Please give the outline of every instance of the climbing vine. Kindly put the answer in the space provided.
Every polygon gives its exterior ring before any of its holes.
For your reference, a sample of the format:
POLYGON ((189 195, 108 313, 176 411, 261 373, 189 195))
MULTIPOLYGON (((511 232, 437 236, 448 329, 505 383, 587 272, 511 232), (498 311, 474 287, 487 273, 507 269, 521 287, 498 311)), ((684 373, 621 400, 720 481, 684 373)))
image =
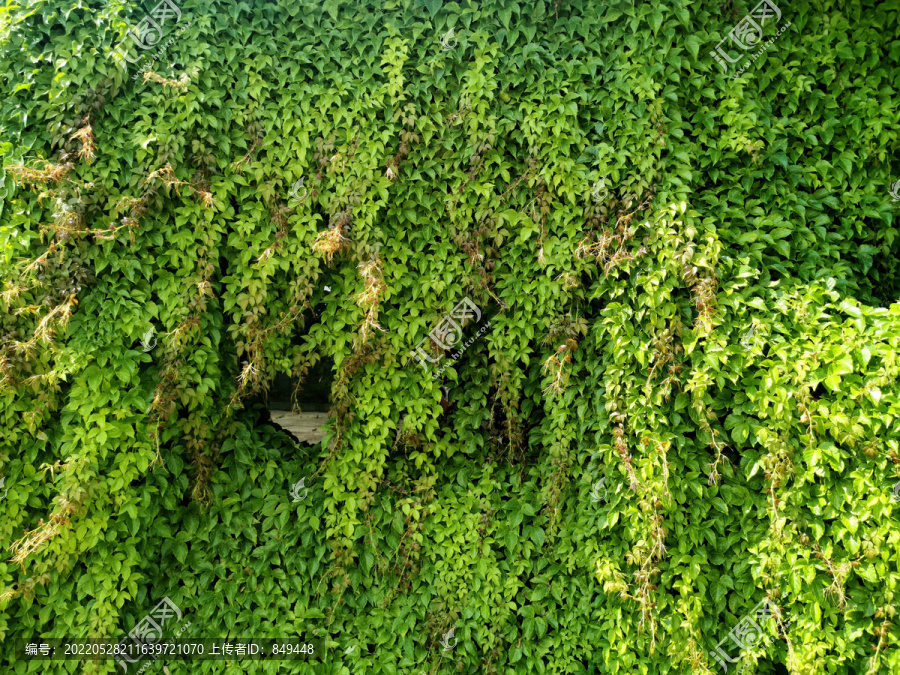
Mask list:
MULTIPOLYGON (((716 673, 717 646, 755 673, 896 673, 900 458, 900 314, 895 217, 898 65, 896 10, 884 2, 784 2, 761 29, 772 43, 735 78, 715 49, 760 2, 538 0, 318 2, 184 0, 162 25, 166 59, 146 54, 125 35, 156 10, 132 3, 37 1, 0 12, 0 66, 7 95, 0 105, 0 487, 0 660, 15 672, 114 672, 114 661, 28 661, 15 653, 16 639, 44 635, 120 639, 164 596, 190 616, 190 635, 316 636, 331 653, 296 672, 716 673), (266 398, 277 376, 290 376, 297 408, 311 373, 323 367, 332 375, 325 439, 299 446, 269 421, 266 398), (763 599, 777 609, 762 641, 728 642, 763 599), (478 318, 449 323, 464 299, 478 318)), ((169 672, 246 672, 246 662, 172 662, 169 672)))

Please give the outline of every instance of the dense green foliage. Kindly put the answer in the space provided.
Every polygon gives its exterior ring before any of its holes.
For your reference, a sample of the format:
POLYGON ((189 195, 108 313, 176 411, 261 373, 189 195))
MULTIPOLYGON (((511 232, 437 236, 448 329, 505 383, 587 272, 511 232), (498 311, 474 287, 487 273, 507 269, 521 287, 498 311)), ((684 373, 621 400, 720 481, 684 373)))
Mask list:
POLYGON ((0 470, 9 492, 0 504, 0 665, 1 672, 113 672, 114 662, 13 662, 13 639, 41 635, 120 638, 165 595, 178 603, 196 637, 321 635, 333 646, 320 665, 166 663, 171 672, 439 673, 710 673, 718 669, 707 653, 765 596, 786 618, 771 644, 747 651, 748 673, 898 673, 899 504, 890 497, 899 476, 900 306, 892 158, 898 147, 900 2, 781 2, 783 34, 733 82, 708 53, 758 2, 568 0, 183 2, 161 39, 178 36, 152 68, 111 59, 112 50, 153 6, 74 0, 33 0, 1 10, 0 190, 0 470), (321 362, 334 372, 329 433, 321 446, 300 448, 265 420, 263 393, 278 373, 299 381, 321 362), (436 380, 408 355, 467 296, 492 325, 436 380), (294 503, 289 490, 303 477, 310 493, 294 503), (147 352, 140 339, 153 328, 158 344, 147 352), (440 640, 453 627, 457 646, 444 651, 440 640))

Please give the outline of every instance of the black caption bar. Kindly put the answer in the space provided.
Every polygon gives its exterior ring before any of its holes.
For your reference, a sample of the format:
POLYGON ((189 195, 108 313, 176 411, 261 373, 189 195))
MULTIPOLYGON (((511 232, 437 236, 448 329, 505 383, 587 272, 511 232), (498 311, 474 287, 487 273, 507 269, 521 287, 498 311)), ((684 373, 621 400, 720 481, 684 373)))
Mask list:
POLYGON ((307 639, 295 638, 269 639, 233 638, 220 639, 206 638, 137 639, 127 638, 118 641, 99 639, 36 638, 31 640, 16 639, 16 657, 23 660, 117 660, 123 665, 147 659, 188 660, 305 660, 320 656, 325 652, 320 638, 307 639))

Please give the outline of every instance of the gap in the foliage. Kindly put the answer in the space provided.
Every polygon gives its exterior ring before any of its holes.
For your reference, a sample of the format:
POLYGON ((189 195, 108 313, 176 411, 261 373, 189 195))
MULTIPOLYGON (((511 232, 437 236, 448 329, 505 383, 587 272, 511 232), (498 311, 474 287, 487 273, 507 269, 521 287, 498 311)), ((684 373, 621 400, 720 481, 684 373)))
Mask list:
MULTIPOLYGON (((777 662, 772 664, 772 669, 773 675, 788 675, 789 672, 786 666, 783 663, 777 662)), ((762 663, 762 661, 759 662, 762 663)))
POLYGON ((261 414, 260 422, 275 425, 299 443, 316 445, 324 439, 324 428, 328 421, 329 399, 333 377, 329 361, 321 360, 310 368, 297 400, 301 412, 292 412, 292 396, 296 383, 295 379, 284 373, 277 374, 270 385, 268 392, 257 395, 249 403, 260 410, 261 414))
POLYGON ((732 467, 738 467, 740 464, 741 455, 737 450, 730 445, 725 445, 722 451, 722 455, 729 461, 732 467))
POLYGON ((828 391, 825 387, 821 381, 810 391, 810 397, 814 400, 827 396, 828 391))
MULTIPOLYGON (((334 379, 333 362, 328 359, 320 359, 310 367, 300 387, 296 402, 302 413, 327 413, 330 409, 330 396, 334 379)), ((251 400, 263 404, 270 410, 285 411, 293 411, 294 392, 300 383, 288 373, 278 372, 265 390, 251 400)), ((304 314, 306 333, 314 324, 320 323, 327 305, 324 301, 315 306, 311 318, 304 314)), ((299 336, 295 335, 292 344, 296 346, 300 345, 299 336)), ((326 293, 330 290, 326 285, 326 293)))
POLYGON ((897 268, 900 257, 900 250, 896 250, 888 255, 879 255, 869 260, 870 267, 866 272, 865 278, 871 285, 871 297, 858 297, 857 300, 870 304, 886 308, 900 299, 900 275, 897 268))
MULTIPOLYGON (((248 399, 247 405, 258 410, 260 414, 259 424, 273 424, 301 444, 318 445, 323 439, 330 409, 330 395, 334 378, 333 363, 328 359, 321 359, 309 368, 301 386, 296 378, 285 372, 278 372, 269 384, 267 389, 248 399), (299 411, 294 410, 294 390, 299 390, 296 400, 299 411)), ((326 305, 322 302, 315 307, 310 324, 320 321, 326 305)), ((299 344, 299 338, 295 336, 294 345, 299 344)))
MULTIPOLYGON (((323 359, 310 368, 301 388, 297 401, 301 411, 327 413, 330 408, 329 398, 334 378, 331 362, 323 359)), ((267 407, 271 410, 292 410, 292 394, 297 384, 296 380, 285 373, 279 373, 274 378, 268 391, 268 403, 267 407)))
POLYGON ((219 255, 219 270, 220 276, 219 281, 225 278, 229 273, 229 263, 228 258, 224 255, 219 255))

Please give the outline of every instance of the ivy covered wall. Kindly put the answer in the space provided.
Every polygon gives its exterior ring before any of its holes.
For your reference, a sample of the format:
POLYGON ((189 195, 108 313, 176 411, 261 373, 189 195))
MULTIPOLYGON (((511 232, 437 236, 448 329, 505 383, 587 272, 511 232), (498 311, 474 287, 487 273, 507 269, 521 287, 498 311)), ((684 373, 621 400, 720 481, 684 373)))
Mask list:
POLYGON ((896 216, 900 54, 897 0, 832 2, 493 0, 460 3, 437 0, 125 3, 89 0, 32 0, 0 9, 0 246, 0 545, 0 671, 18 673, 120 673, 115 662, 31 661, 16 654, 15 640, 40 636, 122 639, 165 596, 190 624, 181 637, 321 637, 328 652, 310 663, 156 662, 148 671, 178 673, 713 673, 865 673, 900 672, 898 617, 900 289, 896 216), (265 421, 264 394, 278 375, 299 383, 323 364, 332 375, 329 433, 319 446, 302 448, 265 421), (746 630, 760 603, 771 611, 754 635, 746 630), (461 339, 447 321, 467 314, 461 339))

